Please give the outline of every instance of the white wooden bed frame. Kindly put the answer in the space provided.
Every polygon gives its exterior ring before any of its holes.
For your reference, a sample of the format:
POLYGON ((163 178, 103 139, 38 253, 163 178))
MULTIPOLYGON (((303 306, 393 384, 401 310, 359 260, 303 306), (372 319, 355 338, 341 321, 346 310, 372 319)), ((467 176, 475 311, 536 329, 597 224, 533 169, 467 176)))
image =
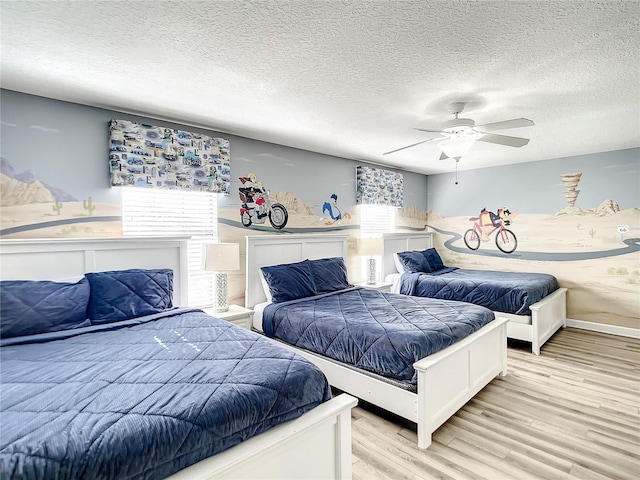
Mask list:
MULTIPOLYGON (((507 331, 508 338, 516 339, 532 343, 532 353, 539 355, 542 346, 557 330, 566 326, 566 288, 560 288, 529 307, 533 315, 527 316, 495 311, 496 316, 508 318, 507 331)), ((411 250, 424 250, 433 246, 432 233, 412 233, 384 234, 384 249, 382 278, 387 278, 388 274, 398 274, 393 255, 394 253, 411 250)))
MULTIPOLYGON (((442 351, 418 361, 413 365, 418 373, 417 394, 403 389, 328 360, 321 356, 294 347, 290 347, 320 367, 332 385, 339 389, 416 423, 418 432, 418 446, 424 449, 430 445, 433 432, 497 375, 507 375, 506 330, 507 319, 497 319, 473 334, 442 351)), ((246 306, 250 308, 267 301, 260 275, 260 267, 309 259, 340 256, 347 259, 347 235, 306 235, 288 234, 278 235, 246 236, 246 306)))
MULTIPOLYGON (((293 420, 277 426, 229 449, 178 472, 169 478, 176 480, 215 479, 286 479, 293 480, 317 478, 351 480, 351 410, 358 401, 348 395, 340 395, 293 420)), ((0 240, 0 279, 5 280, 44 280, 75 281, 87 272, 139 268, 172 268, 174 272, 174 305, 187 305, 187 240, 180 238, 114 238, 106 239, 0 240)))

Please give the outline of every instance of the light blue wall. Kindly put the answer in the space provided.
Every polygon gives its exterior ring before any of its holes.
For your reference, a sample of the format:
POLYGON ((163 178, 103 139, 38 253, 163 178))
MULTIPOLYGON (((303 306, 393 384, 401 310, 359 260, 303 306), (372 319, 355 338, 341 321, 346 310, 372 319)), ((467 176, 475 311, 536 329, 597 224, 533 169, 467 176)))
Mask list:
MULTIPOLYGON (((342 210, 355 207, 355 168, 365 163, 226 134, 211 130, 177 124, 165 121, 29 95, 7 90, 0 90, 1 114, 0 155, 12 164, 17 173, 29 170, 39 179, 50 185, 64 190, 78 200, 92 195, 95 202, 120 204, 120 189, 109 187, 108 158, 108 122, 115 118, 181 129, 229 139, 231 147, 231 195, 219 197, 221 207, 240 206, 238 195, 239 177, 254 172, 267 188, 275 192, 290 191, 320 215, 322 205, 334 193, 338 195, 338 204, 342 210)), ((405 185, 404 205, 426 211, 427 199, 427 176, 403 171, 405 185)))
POLYGON ((484 207, 492 211, 504 206, 522 213, 541 214, 554 214, 568 205, 564 196, 565 186, 561 180, 561 174, 583 172, 578 187, 580 191, 575 206, 586 210, 594 208, 608 198, 618 203, 621 210, 640 206, 640 148, 623 150, 517 164, 458 172, 458 185, 455 185, 455 174, 451 173, 428 176, 428 208, 446 217, 469 215, 475 215, 484 207))

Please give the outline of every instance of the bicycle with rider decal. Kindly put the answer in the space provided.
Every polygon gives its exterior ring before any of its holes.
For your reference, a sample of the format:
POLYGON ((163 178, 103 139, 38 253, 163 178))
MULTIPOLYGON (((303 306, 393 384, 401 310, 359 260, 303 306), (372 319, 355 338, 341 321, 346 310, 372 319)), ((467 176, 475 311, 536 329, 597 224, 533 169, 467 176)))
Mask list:
POLYGON ((503 252, 508 254, 513 253, 516 249, 518 244, 516 235, 510 230, 504 227, 510 225, 513 219, 517 216, 518 212, 512 213, 506 208, 499 208, 497 214, 483 208, 479 216, 470 218, 470 220, 475 222, 472 228, 466 231, 463 238, 467 247, 472 250, 477 250, 481 242, 485 242, 489 241, 491 235, 495 232, 495 243, 498 249, 503 252))

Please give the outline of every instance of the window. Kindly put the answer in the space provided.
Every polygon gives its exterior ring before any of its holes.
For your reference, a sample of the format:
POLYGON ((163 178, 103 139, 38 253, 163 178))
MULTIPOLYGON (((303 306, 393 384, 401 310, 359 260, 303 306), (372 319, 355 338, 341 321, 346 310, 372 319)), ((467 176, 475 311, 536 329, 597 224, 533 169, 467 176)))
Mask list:
MULTIPOLYGON (((394 231, 395 227, 395 219, 396 207, 384 205, 378 205, 362 204, 358 206, 360 214, 360 238, 373 237, 380 237, 385 233, 390 233, 394 231)), ((376 281, 383 281, 380 277, 380 270, 376 265, 381 264, 381 256, 369 257, 362 257, 360 266, 362 279, 363 277, 371 281, 371 277, 375 277, 376 281), (370 261, 373 261, 373 266, 368 265, 370 261), (373 272, 369 269, 373 267, 373 272)))
POLYGON ((362 204, 357 207, 360 209, 360 233, 361 237, 367 237, 380 236, 385 233, 390 233, 394 231, 395 227, 395 212, 396 208, 392 206, 362 204))
POLYGON ((123 236, 184 236, 191 237, 188 249, 188 304, 193 307, 205 307, 213 304, 214 273, 201 270, 201 251, 203 241, 217 241, 217 197, 215 193, 179 190, 171 190, 139 188, 122 188, 122 220, 123 236))

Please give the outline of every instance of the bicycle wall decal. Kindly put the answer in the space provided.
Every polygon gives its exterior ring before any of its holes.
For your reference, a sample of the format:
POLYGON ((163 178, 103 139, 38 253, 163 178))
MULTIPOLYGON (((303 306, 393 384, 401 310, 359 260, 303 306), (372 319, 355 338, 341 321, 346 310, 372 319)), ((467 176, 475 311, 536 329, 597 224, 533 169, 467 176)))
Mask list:
POLYGON ((495 242, 498 249, 503 252, 508 254, 513 253, 516 249, 518 244, 516 235, 510 230, 504 227, 510 225, 514 218, 517 216, 518 212, 511 213, 507 208, 502 208, 498 209, 497 214, 489 211, 483 208, 479 216, 470 218, 474 223, 473 227, 465 232, 463 237, 465 245, 470 249, 476 251, 479 247, 482 240, 484 242, 489 241, 491 235, 495 232, 495 242))

